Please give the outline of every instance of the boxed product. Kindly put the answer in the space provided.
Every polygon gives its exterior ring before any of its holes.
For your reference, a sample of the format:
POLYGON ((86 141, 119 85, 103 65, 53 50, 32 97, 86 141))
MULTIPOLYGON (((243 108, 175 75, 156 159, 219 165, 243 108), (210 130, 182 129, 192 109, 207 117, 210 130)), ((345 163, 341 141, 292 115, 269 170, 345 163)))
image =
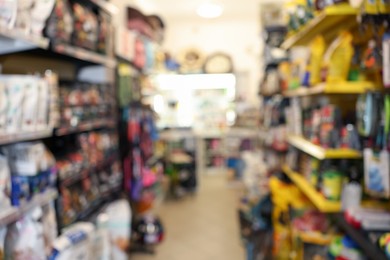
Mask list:
POLYGON ((53 244, 53 249, 51 254, 49 258, 51 260, 67 260, 71 259, 86 260, 92 260, 93 242, 95 234, 95 228, 92 223, 84 222, 78 222, 64 230, 63 234, 56 239, 53 244))

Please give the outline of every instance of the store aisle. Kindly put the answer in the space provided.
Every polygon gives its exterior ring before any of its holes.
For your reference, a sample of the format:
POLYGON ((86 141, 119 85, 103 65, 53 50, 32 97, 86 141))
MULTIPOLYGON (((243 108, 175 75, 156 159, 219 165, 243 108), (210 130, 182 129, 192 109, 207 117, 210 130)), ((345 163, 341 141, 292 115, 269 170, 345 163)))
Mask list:
POLYGON ((241 260, 245 259, 245 254, 239 238, 239 229, 236 210, 237 200, 237 191, 228 188, 226 180, 224 176, 218 175, 206 176, 201 180, 200 189, 196 195, 192 197, 186 197, 180 200, 174 201, 169 201, 163 204, 159 210, 159 214, 166 228, 166 234, 165 241, 157 248, 154 256, 140 254, 132 255, 130 260, 237 260, 241 260))

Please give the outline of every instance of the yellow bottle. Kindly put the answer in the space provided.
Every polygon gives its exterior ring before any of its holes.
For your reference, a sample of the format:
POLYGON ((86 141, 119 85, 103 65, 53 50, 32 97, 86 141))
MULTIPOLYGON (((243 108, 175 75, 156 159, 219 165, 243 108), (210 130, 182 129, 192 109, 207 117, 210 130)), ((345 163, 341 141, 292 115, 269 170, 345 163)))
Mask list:
POLYGON ((341 32, 339 36, 331 43, 325 54, 324 59, 324 63, 327 70, 327 74, 326 78, 327 82, 333 82, 346 81, 348 77, 349 72, 354 51, 352 44, 353 35, 349 32, 341 32))

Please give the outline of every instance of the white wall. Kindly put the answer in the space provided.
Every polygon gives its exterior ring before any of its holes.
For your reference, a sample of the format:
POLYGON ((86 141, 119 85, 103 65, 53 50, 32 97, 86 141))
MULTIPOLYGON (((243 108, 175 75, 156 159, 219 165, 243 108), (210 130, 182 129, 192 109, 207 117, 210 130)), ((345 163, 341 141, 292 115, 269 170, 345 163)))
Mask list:
POLYGON ((225 52, 231 56, 233 60, 235 70, 240 75, 247 75, 246 79, 240 80, 240 82, 247 82, 247 84, 239 86, 237 92, 245 97, 251 103, 257 104, 258 83, 261 75, 260 68, 260 53, 261 43, 259 30, 259 20, 254 17, 250 17, 238 20, 226 19, 207 20, 195 19, 187 20, 182 18, 178 19, 167 17, 163 17, 167 25, 166 38, 165 36, 164 47, 174 55, 187 48, 194 47, 199 49, 207 54, 219 51, 225 52))
MULTIPOLYGON (((234 63, 235 71, 239 76, 244 77, 238 80, 243 83, 238 86, 237 93, 248 101, 258 106, 258 86, 260 78, 262 75, 260 64, 262 44, 260 37, 260 25, 259 12, 252 12, 235 17, 223 17, 211 20, 206 20, 189 15, 187 19, 185 14, 174 16, 170 13, 166 15, 158 10, 152 10, 148 5, 148 1, 144 0, 111 0, 111 2, 118 6, 120 11, 115 17, 115 24, 123 26, 125 23, 127 6, 134 6, 139 8, 146 13, 154 12, 162 16, 166 25, 166 32, 164 44, 164 48, 174 55, 187 48, 194 47, 199 49, 208 54, 218 51, 224 51, 232 57, 234 63)), ((254 8, 259 7, 254 3, 254 8)))

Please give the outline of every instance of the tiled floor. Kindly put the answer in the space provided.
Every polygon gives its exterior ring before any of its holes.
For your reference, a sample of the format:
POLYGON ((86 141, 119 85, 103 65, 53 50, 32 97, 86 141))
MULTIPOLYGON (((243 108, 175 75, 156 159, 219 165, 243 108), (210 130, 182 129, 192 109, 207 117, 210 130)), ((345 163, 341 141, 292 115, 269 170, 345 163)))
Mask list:
POLYGON ((226 180, 222 175, 216 176, 206 176, 202 178, 198 192, 193 196, 174 201, 165 202, 159 209, 159 215, 163 222, 166 229, 166 237, 164 242, 156 248, 156 255, 133 254, 129 260, 245 260, 244 250, 240 243, 237 215, 236 211, 237 205, 237 191, 228 188, 226 180))

